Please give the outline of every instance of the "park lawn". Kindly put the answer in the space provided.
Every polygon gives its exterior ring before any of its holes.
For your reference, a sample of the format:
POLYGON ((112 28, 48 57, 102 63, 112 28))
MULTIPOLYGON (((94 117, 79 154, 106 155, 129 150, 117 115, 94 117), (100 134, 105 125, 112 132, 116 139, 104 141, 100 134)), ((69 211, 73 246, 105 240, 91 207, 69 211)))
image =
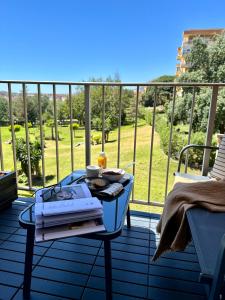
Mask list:
MULTIPOLYGON (((149 165, 150 149, 151 133, 152 127, 142 121, 138 123, 137 132, 137 144, 136 153, 135 176, 135 181, 133 199, 147 201, 148 197, 149 165)), ((152 166, 152 175, 150 187, 150 200, 164 203, 165 192, 167 157, 160 148, 160 144, 159 135, 155 131, 154 140, 152 166)), ((63 127, 59 126, 59 160, 60 180, 71 172, 70 127, 63 127)), ((134 126, 131 125, 121 126, 120 163, 120 167, 124 168, 128 164, 133 162, 134 134, 134 126)), ((55 141, 49 140, 45 140, 45 168, 46 184, 49 185, 57 182, 56 171, 56 152, 55 141)), ((85 169, 85 156, 84 129, 76 130, 76 135, 74 141, 74 169, 85 169)), ((105 144, 105 151, 107 155, 109 168, 117 166, 118 138, 118 129, 111 131, 109 137, 109 142, 105 144)), ((11 134, 7 127, 1 128, 3 145, 4 163, 4 169, 7 170, 13 169, 12 145, 7 143, 11 138, 11 134)), ((101 150, 101 145, 92 145, 91 154, 92 159, 90 164, 96 164, 98 155, 101 150)), ((177 167, 177 162, 170 159, 169 184, 168 190, 171 189, 173 182, 173 173, 177 167)), ((39 128, 29 128, 30 138, 32 140, 39 135, 39 128)), ((132 209, 136 209, 140 210, 149 211, 149 207, 145 205, 136 205, 132 204, 132 209)), ((16 133, 16 137, 25 137, 25 131, 22 127, 21 131, 16 133)), ((50 128, 46 127, 44 136, 50 138, 51 134, 50 128)), ((133 165, 127 169, 127 172, 132 172, 133 165)), ((159 212, 158 208, 151 209, 152 211, 159 212)), ((20 168, 20 164, 18 161, 18 168, 20 168)))

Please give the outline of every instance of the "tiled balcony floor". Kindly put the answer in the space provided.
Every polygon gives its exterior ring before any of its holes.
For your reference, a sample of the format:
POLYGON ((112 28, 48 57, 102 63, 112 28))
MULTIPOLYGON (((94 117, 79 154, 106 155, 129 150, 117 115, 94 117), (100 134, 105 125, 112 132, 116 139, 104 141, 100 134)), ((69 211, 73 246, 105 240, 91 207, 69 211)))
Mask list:
MULTIPOLYGON (((157 239, 155 232, 158 216, 132 212, 132 227, 129 231, 125 226, 122 236, 114 240, 112 244, 113 272, 113 299, 123 300, 146 299, 157 299, 164 300, 169 299, 190 300, 205 299, 203 286, 198 283, 199 266, 194 248, 191 244, 185 252, 173 253, 166 254, 155 263, 151 263, 151 257, 154 252, 157 239)), ((76 237, 53 242, 42 243, 35 246, 34 264, 31 299, 85 299, 98 300, 105 299, 104 286, 104 263, 102 242, 76 237)), ((27 203, 15 202, 12 207, 0 213, 0 299, 22 299, 22 290, 25 242, 25 231, 21 229, 17 221, 19 212, 28 205, 29 199, 27 203)))

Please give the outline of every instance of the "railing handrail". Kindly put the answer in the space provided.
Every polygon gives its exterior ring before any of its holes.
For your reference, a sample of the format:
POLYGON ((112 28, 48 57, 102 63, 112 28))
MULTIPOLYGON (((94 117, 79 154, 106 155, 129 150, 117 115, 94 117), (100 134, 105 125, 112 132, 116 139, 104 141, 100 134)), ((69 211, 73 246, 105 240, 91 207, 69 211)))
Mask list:
POLYGON ((136 86, 134 87, 141 86, 166 86, 177 87, 181 86, 183 87, 206 86, 210 87, 217 86, 225 87, 225 83, 221 82, 217 83, 211 83, 181 82, 145 82, 147 83, 139 82, 88 82, 84 81, 80 82, 64 81, 44 81, 22 80, 0 80, 0 84, 5 84, 9 83, 14 84, 34 84, 53 85, 51 84, 60 85, 75 85, 79 86, 83 85, 83 86, 87 85, 98 86, 136 86))

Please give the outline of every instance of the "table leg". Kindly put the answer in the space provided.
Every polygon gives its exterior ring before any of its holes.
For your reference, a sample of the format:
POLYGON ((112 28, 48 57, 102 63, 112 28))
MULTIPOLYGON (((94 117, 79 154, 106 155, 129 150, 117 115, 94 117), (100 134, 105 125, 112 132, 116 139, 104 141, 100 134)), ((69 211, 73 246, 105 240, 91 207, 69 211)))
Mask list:
POLYGON ((107 300, 111 300, 112 298, 112 269, 111 252, 111 241, 107 240, 105 240, 104 243, 104 248, 105 266, 105 280, 106 298, 107 300))
POLYGON ((130 208, 128 204, 127 215, 127 227, 130 228, 131 228, 131 224, 130 215, 130 208))
POLYGON ((32 274, 32 266, 33 258, 34 240, 34 228, 31 228, 27 229, 27 231, 26 248, 25 259, 24 275, 24 279, 23 294, 25 299, 29 299, 30 297, 31 278, 32 274))

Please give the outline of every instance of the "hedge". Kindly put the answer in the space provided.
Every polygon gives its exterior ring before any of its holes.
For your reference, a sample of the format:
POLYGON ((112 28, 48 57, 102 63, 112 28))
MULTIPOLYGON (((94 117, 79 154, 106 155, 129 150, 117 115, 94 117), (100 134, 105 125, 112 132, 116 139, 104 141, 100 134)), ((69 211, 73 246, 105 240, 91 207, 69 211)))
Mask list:
MULTIPOLYGON (((169 148, 170 126, 167 121, 163 114, 156 114, 155 124, 155 128, 160 137, 160 145, 164 153, 168 155, 169 148)), ((174 127, 173 129, 171 145, 171 157, 176 160, 179 158, 179 154, 182 148, 187 145, 188 139, 188 135, 179 131, 174 127)), ((202 165, 203 159, 203 151, 199 149, 189 149, 188 154, 188 162, 189 166, 198 166, 202 165)), ((191 143, 194 144, 205 145, 205 133, 201 132, 196 132, 191 134, 191 143)), ((146 110, 145 118, 147 123, 152 124, 152 112, 146 110)), ((212 166, 214 162, 215 158, 215 152, 211 152, 209 165, 212 166)), ((216 142, 214 138, 211 145, 216 146, 216 142)), ((184 158, 185 161, 185 155, 184 158)))

